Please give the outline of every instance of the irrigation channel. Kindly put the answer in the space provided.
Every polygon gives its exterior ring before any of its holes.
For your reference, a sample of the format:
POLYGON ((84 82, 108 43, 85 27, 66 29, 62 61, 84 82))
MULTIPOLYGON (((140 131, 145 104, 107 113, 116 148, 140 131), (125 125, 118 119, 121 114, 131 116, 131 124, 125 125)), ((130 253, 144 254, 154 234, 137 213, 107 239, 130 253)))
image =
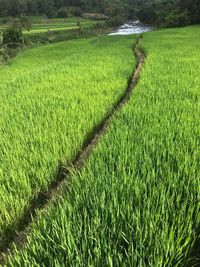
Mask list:
POLYGON ((51 183, 48 188, 47 192, 40 192, 37 196, 29 205, 29 207, 13 231, 6 233, 2 243, 0 243, 0 265, 4 266, 7 261, 8 257, 13 255, 15 247, 21 248, 25 245, 28 233, 31 231, 31 226, 32 222, 36 222, 38 218, 37 217, 37 210, 43 211, 51 204, 51 200, 55 199, 59 193, 62 186, 68 182, 73 172, 79 171, 82 169, 91 153, 97 145, 109 126, 112 122, 116 115, 123 107, 127 103, 130 98, 132 93, 138 82, 140 77, 140 73, 143 67, 145 60, 146 56, 140 47, 141 39, 142 38, 138 37, 134 49, 134 53, 137 60, 137 65, 129 79, 127 87, 124 93, 120 99, 115 103, 111 111, 102 121, 99 125, 98 125, 89 133, 88 138, 84 143, 80 151, 76 156, 74 160, 66 166, 60 166, 57 176, 56 180, 51 183))
POLYGON ((155 28, 149 25, 146 25, 142 23, 138 20, 136 21, 130 21, 126 23, 121 26, 115 31, 111 33, 107 34, 111 36, 116 35, 125 35, 136 34, 140 34, 146 32, 152 31, 155 28))

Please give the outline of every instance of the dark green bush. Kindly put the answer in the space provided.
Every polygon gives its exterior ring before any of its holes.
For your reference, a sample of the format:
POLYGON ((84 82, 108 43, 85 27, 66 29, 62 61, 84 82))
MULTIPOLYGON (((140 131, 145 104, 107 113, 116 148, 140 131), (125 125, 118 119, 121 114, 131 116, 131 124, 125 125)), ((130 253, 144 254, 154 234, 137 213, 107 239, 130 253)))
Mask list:
POLYGON ((6 46, 3 42, 3 33, 4 32, 0 31, 0 65, 4 64, 6 62, 9 57, 8 55, 8 51, 6 46))
POLYGON ((118 26, 124 23, 126 20, 123 16, 113 16, 115 17, 111 17, 106 21, 107 25, 113 27, 114 26, 118 26))
POLYGON ((32 27, 32 22, 30 17, 28 16, 20 16, 19 21, 20 19, 20 23, 22 28, 27 30, 30 31, 32 27))
POLYGON ((0 45, 0 65, 4 64, 9 58, 8 51, 6 45, 0 45))
POLYGON ((4 30, 3 31, 3 43, 10 48, 16 48, 24 45, 24 41, 21 29, 16 29, 12 27, 8 28, 4 30))
POLYGON ((189 16, 187 11, 180 13, 181 12, 172 11, 166 18, 163 26, 166 27, 176 27, 188 25, 190 21, 189 16))
POLYGON ((72 6, 69 6, 69 11, 70 15, 78 17, 81 17, 83 12, 81 8, 72 6))
POLYGON ((57 15, 59 18, 66 18, 70 16, 68 8, 64 7, 62 7, 58 10, 57 15))

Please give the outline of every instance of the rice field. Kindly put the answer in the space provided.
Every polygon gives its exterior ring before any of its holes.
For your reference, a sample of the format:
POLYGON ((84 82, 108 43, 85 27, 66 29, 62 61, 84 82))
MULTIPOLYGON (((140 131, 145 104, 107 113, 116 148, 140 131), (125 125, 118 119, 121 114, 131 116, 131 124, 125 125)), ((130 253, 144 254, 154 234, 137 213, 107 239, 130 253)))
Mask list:
POLYGON ((111 40, 107 35, 94 38, 64 42, 31 49, 24 53, 19 54, 9 65, 0 68, 0 95, 2 103, 0 109, 0 190, 1 201, 0 208, 0 242, 2 246, 4 234, 14 229, 30 202, 38 193, 47 189, 49 183, 55 179, 57 175, 59 164, 63 164, 73 159, 83 144, 88 135, 102 120, 112 108, 113 104, 120 98, 126 88, 128 79, 132 72, 135 63, 132 50, 135 40, 131 37, 124 38, 118 37, 111 40))
MULTIPOLYGON (((78 27, 77 23, 79 22, 82 28, 89 27, 93 26, 100 23, 104 23, 104 21, 102 21, 87 19, 76 17, 71 17, 73 18, 59 19, 48 19, 36 18, 32 18, 33 23, 31 29, 29 30, 23 29, 23 34, 27 35, 31 35, 35 34, 44 33, 51 31, 51 32, 69 30, 78 29, 78 27)), ((3 28, 8 27, 5 25, 0 25, 3 28)))
MULTIPOLYGON (((15 250, 15 255, 9 258, 8 266, 59 266, 110 266, 135 267, 186 266, 191 267, 200 265, 200 259, 195 249, 200 239, 199 227, 200 223, 200 161, 199 146, 200 126, 199 122, 200 112, 200 26, 163 30, 143 34, 142 47, 147 55, 146 63, 141 74, 141 78, 130 100, 112 122, 108 130, 92 153, 85 167, 79 172, 72 171, 72 176, 67 185, 62 187, 62 191, 45 212, 38 211, 39 221, 33 224, 24 248, 15 250)), ((133 65, 130 47, 134 40, 134 36, 129 37, 102 37, 105 43, 99 44, 99 39, 90 39, 87 50, 93 49, 87 54, 95 65, 94 69, 98 66, 96 58, 99 52, 103 56, 106 49, 111 49, 112 55, 108 61, 102 60, 105 64, 100 73, 94 70, 94 74, 82 72, 87 69, 84 64, 78 66, 82 74, 78 82, 71 85, 71 90, 84 83, 89 91, 78 89, 78 99, 82 99, 82 106, 90 104, 90 112, 84 120, 81 130, 74 130, 74 125, 82 124, 82 117, 86 109, 80 108, 79 113, 72 104, 66 112, 64 107, 61 113, 66 115, 56 121, 50 111, 55 111, 55 107, 48 110, 50 105, 46 105, 47 113, 43 106, 46 100, 50 100, 50 90, 44 90, 43 84, 41 90, 47 92, 39 108, 33 109, 32 120, 37 114, 38 110, 43 110, 36 124, 41 120, 41 131, 48 130, 41 135, 37 128, 33 135, 32 126, 22 127, 21 137, 31 130, 30 137, 55 135, 58 120, 62 125, 59 137, 53 142, 60 142, 61 138, 66 138, 63 133, 71 130, 73 140, 82 140, 84 128, 91 118, 102 118, 102 106, 109 107, 120 94, 133 65), (88 83, 95 82, 98 76, 97 95, 88 102, 88 92, 92 92, 88 83), (101 88, 114 84, 106 98, 101 88), (46 120, 41 119, 45 117, 53 120, 52 128, 44 127, 46 120), (118 75, 109 74, 110 70, 117 71, 118 75), (103 76, 105 84, 98 84, 103 76), (74 124, 70 121, 76 116, 74 124), (118 91, 117 95, 115 90, 117 85, 118 91), (108 64, 112 64, 112 69, 108 64)), ((25 103, 17 115, 17 107, 13 113, 11 104, 6 106, 6 114, 11 114, 4 125, 16 125, 12 121, 19 117, 19 126, 23 125, 20 116, 22 109, 27 123, 26 107, 28 102, 23 100, 24 90, 20 86, 13 98, 7 97, 11 103, 25 103)), ((35 168, 40 165, 37 160, 30 180, 23 176, 22 181, 33 182, 35 188, 46 186, 48 179, 41 174, 39 179, 35 177, 35 168)), ((19 187, 19 180, 10 177, 15 177, 18 166, 10 173, 10 168, 6 168, 8 178, 3 180, 2 185, 9 181, 14 191, 19 187)), ((26 62, 23 57, 13 62, 19 72, 26 62)), ((38 89, 30 90, 31 102, 36 96, 35 106, 40 96, 36 97, 38 89)), ((41 155, 50 145, 51 136, 45 139, 45 149, 41 146, 41 155)), ((48 153, 46 158, 42 154, 40 166, 47 166, 48 153)), ((11 126, 7 136, 17 136, 11 126)), ((59 98, 56 107, 63 106, 59 98)), ((11 148, 8 155, 12 155, 15 150, 11 148)), ((79 44, 85 57, 84 47, 79 44)), ((9 94, 9 90, 5 90, 5 97, 9 94)), ((24 187, 18 191, 23 195, 24 187)), ((37 141, 31 147, 36 148, 37 141)), ((70 149, 66 145, 65 152, 70 149)), ((27 162, 27 170, 31 163, 27 162)), ((63 84, 67 85, 67 78, 63 84)), ((61 150, 65 143, 60 145, 61 150)), ((33 61, 32 65, 39 63, 33 61)), ((19 77, 17 81, 23 81, 19 77)), ((9 145, 12 139, 8 139, 9 145)), ((56 114, 61 112, 57 109, 56 114)), ((46 48, 42 48, 44 53, 46 48)), ((59 80, 63 81, 63 76, 59 80)))
MULTIPOLYGON (((51 31, 55 32, 56 31, 62 31, 67 30, 78 29, 79 27, 77 24, 79 20, 77 20, 72 23, 68 23, 50 24, 43 24, 45 25, 39 24, 34 24, 31 30, 30 31, 26 30, 23 30, 23 34, 28 35, 32 34, 36 34, 43 33, 51 31)), ((81 27, 84 28, 93 26, 97 24, 98 23, 105 23, 101 21, 92 21, 92 20, 89 22, 81 22, 81 27)))

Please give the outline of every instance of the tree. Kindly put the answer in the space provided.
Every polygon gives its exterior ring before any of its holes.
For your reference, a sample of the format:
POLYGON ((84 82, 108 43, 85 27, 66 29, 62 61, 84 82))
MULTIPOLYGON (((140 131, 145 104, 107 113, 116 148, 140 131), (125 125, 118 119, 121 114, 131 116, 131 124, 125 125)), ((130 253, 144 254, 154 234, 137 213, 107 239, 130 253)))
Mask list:
POLYGON ((138 11, 137 16, 140 20, 141 21, 145 23, 154 24, 155 24, 155 23, 157 16, 155 8, 151 3, 147 3, 143 5, 138 11))
POLYGON ((68 8, 64 7, 62 7, 58 10, 57 15, 59 18, 65 18, 69 17, 69 13, 68 8))
POLYGON ((54 0, 46 0, 40 1, 42 0, 37 0, 37 7, 38 13, 42 15, 46 15, 49 18, 54 17, 56 13, 54 6, 54 0))
POLYGON ((200 0, 0 0, 0 17, 6 17, 11 16, 18 17, 22 15, 45 15, 50 18, 57 15, 60 17, 65 17, 71 14, 77 16, 81 16, 82 12, 86 13, 90 12, 95 13, 102 13, 108 15, 110 18, 110 22, 120 23, 125 20, 139 17, 142 21, 164 27, 182 25, 190 23, 200 23, 200 0))
POLYGON ((147 1, 147 0, 140 6, 139 10, 138 15, 141 20, 145 22, 154 24, 159 27, 174 27, 187 25, 191 23, 199 23, 200 21, 200 0, 151 0, 147 1))
POLYGON ((27 0, 26 7, 26 12, 24 12, 28 15, 36 15, 38 11, 37 8, 37 6, 36 1, 32 0, 27 0))
POLYGON ((8 28, 3 31, 3 41, 4 45, 6 45, 8 47, 12 48, 16 48, 20 46, 22 46, 24 45, 24 41, 21 29, 20 28, 18 29, 11 27, 8 28))
POLYGON ((174 10, 172 11, 167 15, 169 16, 166 16, 164 21, 163 24, 164 27, 175 27, 184 26, 189 24, 189 16, 187 11, 181 12, 178 10, 174 10))
POLYGON ((21 15, 19 20, 20 20, 21 27, 29 31, 30 31, 32 27, 32 23, 31 19, 27 16, 25 16, 21 15))

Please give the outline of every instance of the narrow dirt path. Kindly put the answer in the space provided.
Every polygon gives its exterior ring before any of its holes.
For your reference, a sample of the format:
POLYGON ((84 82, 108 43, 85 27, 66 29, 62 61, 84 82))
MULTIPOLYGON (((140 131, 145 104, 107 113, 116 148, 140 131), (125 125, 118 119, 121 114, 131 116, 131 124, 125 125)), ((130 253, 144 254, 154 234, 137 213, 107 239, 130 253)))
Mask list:
POLYGON ((140 77, 140 73, 143 67, 145 60, 145 55, 140 47, 141 42, 141 38, 138 36, 136 44, 134 48, 134 53, 137 60, 137 64, 135 69, 128 82, 127 88, 121 98, 116 102, 111 111, 103 120, 100 124, 95 127, 88 135, 81 149, 76 156, 74 160, 70 163, 60 167, 58 172, 57 179, 50 184, 46 192, 41 192, 29 203, 29 207, 24 214, 24 216, 18 221, 17 227, 13 225, 13 231, 11 226, 0 243, 0 265, 4 265, 6 262, 8 257, 14 253, 14 246, 21 248, 25 245, 26 241, 27 234, 31 231, 31 225, 33 221, 37 221, 37 210, 45 210, 50 204, 52 200, 56 198, 61 188, 61 186, 69 180, 71 175, 71 170, 80 171, 86 163, 87 159, 91 153, 97 145, 100 140, 101 136, 105 133, 115 116, 122 108, 126 104, 130 98, 131 94, 138 82, 140 77))

